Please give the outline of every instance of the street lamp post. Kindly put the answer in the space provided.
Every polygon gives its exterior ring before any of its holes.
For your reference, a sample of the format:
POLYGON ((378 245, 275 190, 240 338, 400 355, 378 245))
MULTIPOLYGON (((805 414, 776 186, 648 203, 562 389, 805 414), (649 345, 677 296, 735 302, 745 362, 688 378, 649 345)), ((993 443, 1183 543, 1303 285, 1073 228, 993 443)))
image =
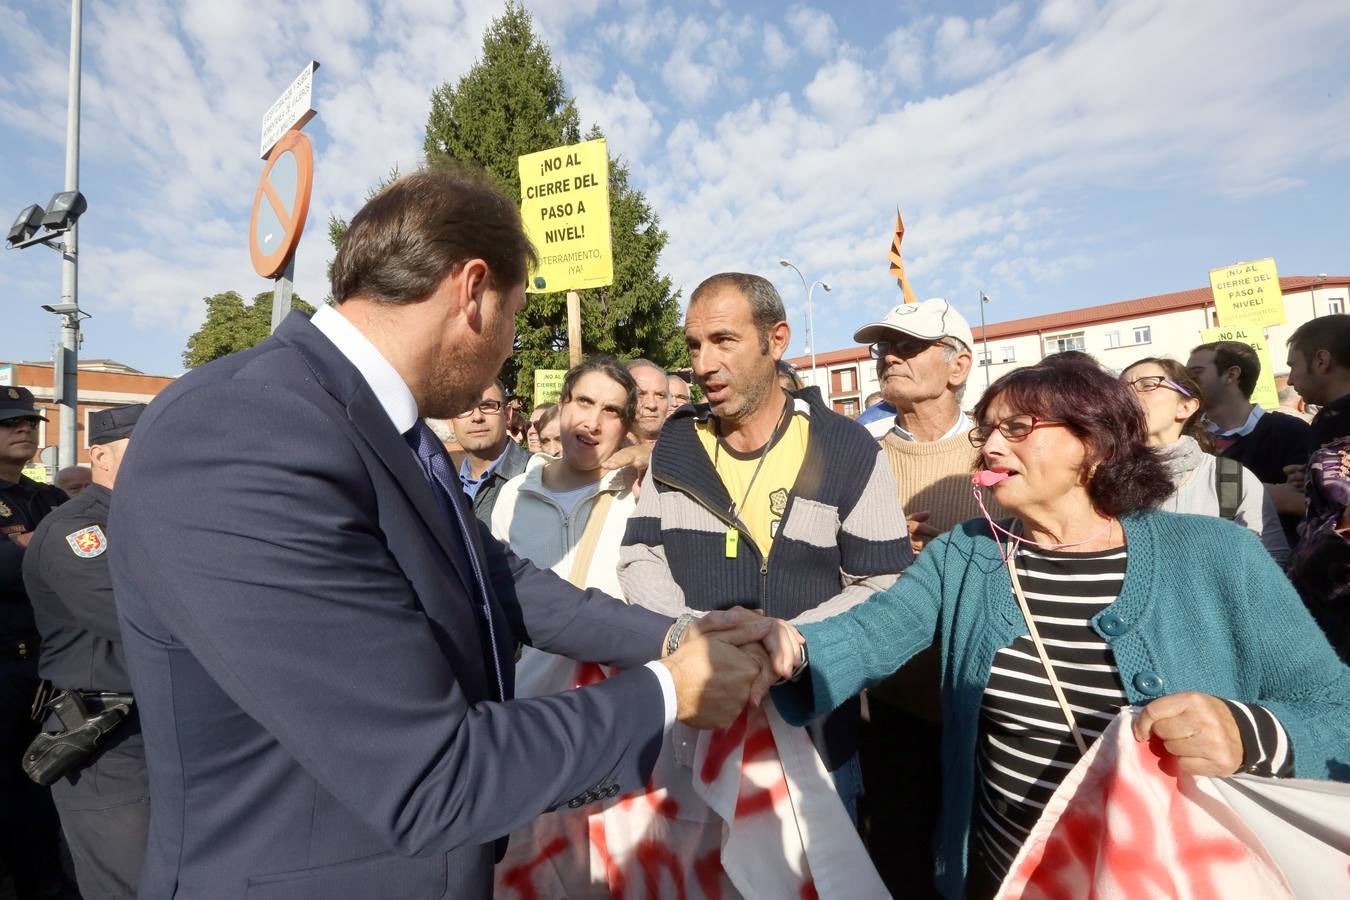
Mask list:
POLYGON ((983 360, 986 377, 986 390, 990 385, 990 370, 992 361, 989 355, 987 336, 987 330, 985 322, 985 305, 989 303, 990 299, 982 290, 979 295, 980 297, 981 327, 981 337, 983 345, 983 360))
MULTIPOLYGON (((62 365, 57 367, 63 374, 58 401, 61 407, 58 459, 60 469, 77 465, 78 373, 78 358, 80 338, 80 311, 78 305, 77 255, 78 249, 78 222, 72 219, 66 236, 63 255, 61 308, 71 308, 62 314, 60 356, 62 365)), ((68 103, 65 192, 79 192, 79 154, 82 0, 71 0, 71 35, 68 86, 68 103)))
POLYGON ((818 386, 816 363, 816 343, 814 338, 813 321, 813 308, 812 299, 814 287, 820 285, 827 293, 832 290, 831 286, 823 280, 817 280, 808 285, 801 270, 788 260, 784 258, 779 260, 780 265, 792 269, 799 276, 807 297, 807 336, 811 359, 811 386, 818 386))
POLYGON ((87 201, 79 191, 79 152, 82 0, 71 0, 71 36, 69 65, 65 189, 53 196, 45 209, 34 203, 24 208, 8 231, 6 242, 10 249, 21 249, 39 244, 48 246, 63 255, 61 301, 41 308, 61 317, 61 339, 54 352, 53 397, 60 409, 58 466, 64 468, 77 463, 78 398, 77 393, 78 353, 80 341, 80 318, 89 316, 78 307, 78 220, 87 208, 87 201))

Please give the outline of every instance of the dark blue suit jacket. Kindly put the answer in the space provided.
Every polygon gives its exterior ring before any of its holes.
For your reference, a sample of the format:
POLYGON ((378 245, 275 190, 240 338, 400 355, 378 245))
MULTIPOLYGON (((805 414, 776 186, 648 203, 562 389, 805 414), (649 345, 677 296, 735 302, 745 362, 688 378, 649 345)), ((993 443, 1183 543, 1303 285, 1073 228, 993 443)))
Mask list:
POLYGON ((544 812, 569 803, 578 806, 644 785, 659 750, 664 708, 658 679, 640 664, 657 656, 670 620, 592 591, 584 592, 514 556, 482 530, 473 546, 493 586, 499 654, 509 670, 515 639, 569 657, 634 669, 595 686, 551 697, 498 703, 487 636, 475 607, 472 571, 462 541, 449 528, 417 460, 360 374, 303 315, 292 313, 275 335, 255 348, 194 370, 165 391, 142 417, 119 475, 111 517, 111 561, 125 650, 138 703, 151 776, 152 822, 141 898, 253 898, 488 897, 495 841, 544 812))

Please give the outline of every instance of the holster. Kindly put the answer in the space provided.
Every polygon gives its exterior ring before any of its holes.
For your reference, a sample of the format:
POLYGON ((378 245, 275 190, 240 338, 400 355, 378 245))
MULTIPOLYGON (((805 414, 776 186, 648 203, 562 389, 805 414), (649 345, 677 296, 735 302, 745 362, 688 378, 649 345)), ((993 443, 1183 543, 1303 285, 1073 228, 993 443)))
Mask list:
POLYGON ((90 760, 105 737, 120 725, 129 714, 134 703, 133 695, 102 692, 80 692, 62 689, 45 702, 45 709, 56 715, 63 727, 61 731, 39 733, 26 749, 21 766, 31 780, 43 786, 50 786, 68 772, 90 760))

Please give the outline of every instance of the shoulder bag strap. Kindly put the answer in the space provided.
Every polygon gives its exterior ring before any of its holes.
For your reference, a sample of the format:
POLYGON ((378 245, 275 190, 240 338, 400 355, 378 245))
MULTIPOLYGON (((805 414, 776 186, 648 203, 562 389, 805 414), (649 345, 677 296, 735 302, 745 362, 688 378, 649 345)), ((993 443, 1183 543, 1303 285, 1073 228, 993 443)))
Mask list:
POLYGON ((1216 458, 1215 476, 1216 492, 1219 504, 1219 516, 1230 521, 1236 517, 1242 502, 1243 490, 1242 478, 1243 468, 1240 462, 1232 458, 1220 456, 1216 458))
POLYGON ((1021 588, 1015 560, 1016 544, 1007 555, 1007 562, 1014 593, 1028 628, 1031 639, 1043 664, 1050 684, 1063 713, 1080 753, 1087 753, 1087 746, 1077 725, 1073 711, 1068 703, 1040 637, 1028 604, 1021 588))
POLYGON ((602 491, 597 498, 590 512, 584 532, 577 546, 568 580, 576 587, 584 589, 587 585, 587 575, 610 507, 615 499, 612 491, 602 491))

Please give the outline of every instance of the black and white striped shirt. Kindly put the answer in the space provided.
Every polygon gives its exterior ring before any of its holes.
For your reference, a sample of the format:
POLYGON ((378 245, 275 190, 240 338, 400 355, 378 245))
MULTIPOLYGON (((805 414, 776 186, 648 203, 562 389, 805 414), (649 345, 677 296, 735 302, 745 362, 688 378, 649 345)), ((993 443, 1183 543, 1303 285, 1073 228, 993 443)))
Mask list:
MULTIPOLYGON (((1001 880, 1055 789, 1081 757, 1030 636, 1022 635, 995 656, 981 707, 975 821, 971 850, 984 860, 993 875, 1001 880)), ((1115 601, 1123 584, 1126 567, 1126 548, 1084 553, 1023 548, 1017 551, 1018 576, 1040 636, 1084 739, 1090 746, 1128 701, 1109 645, 1091 628, 1090 619, 1115 601)), ((1292 772, 1292 752, 1277 719, 1264 708, 1228 702, 1244 739, 1244 771, 1283 775, 1292 772)))

